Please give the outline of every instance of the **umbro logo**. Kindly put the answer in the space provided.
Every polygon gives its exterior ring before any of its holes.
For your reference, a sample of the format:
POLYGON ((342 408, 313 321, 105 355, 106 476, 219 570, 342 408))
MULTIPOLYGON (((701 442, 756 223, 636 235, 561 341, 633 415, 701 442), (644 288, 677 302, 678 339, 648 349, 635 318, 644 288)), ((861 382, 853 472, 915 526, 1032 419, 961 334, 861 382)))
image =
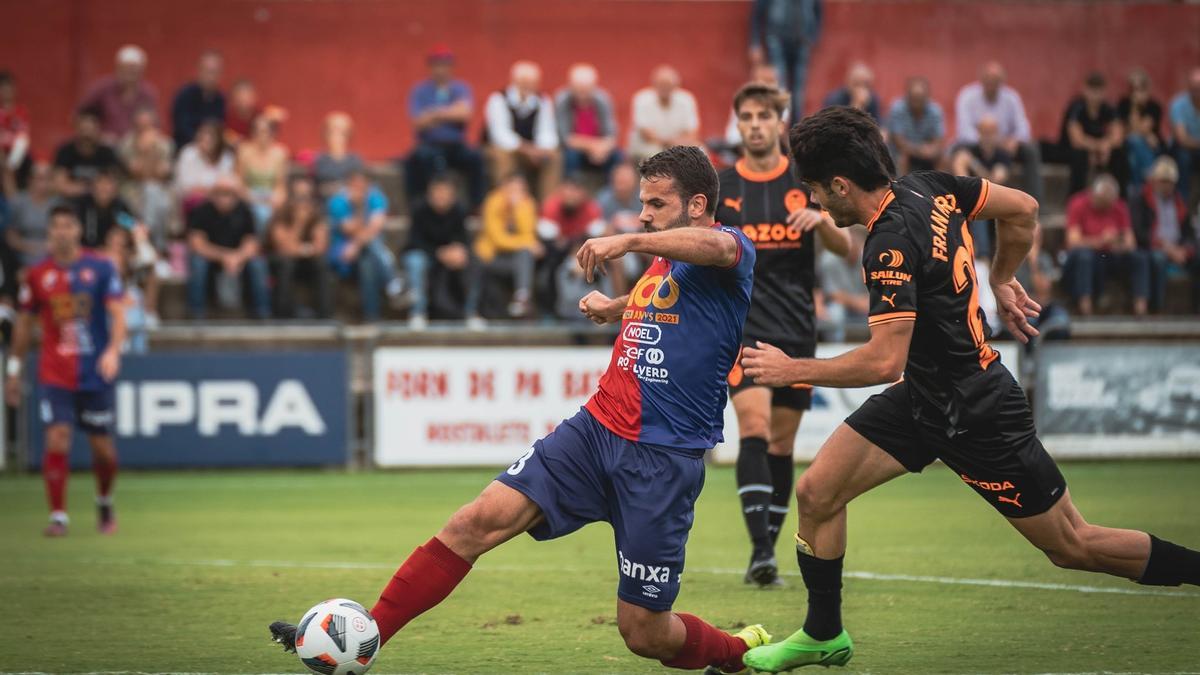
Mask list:
POLYGON ((646 595, 652 597, 656 597, 662 591, 659 587, 652 585, 644 585, 642 588, 646 595))

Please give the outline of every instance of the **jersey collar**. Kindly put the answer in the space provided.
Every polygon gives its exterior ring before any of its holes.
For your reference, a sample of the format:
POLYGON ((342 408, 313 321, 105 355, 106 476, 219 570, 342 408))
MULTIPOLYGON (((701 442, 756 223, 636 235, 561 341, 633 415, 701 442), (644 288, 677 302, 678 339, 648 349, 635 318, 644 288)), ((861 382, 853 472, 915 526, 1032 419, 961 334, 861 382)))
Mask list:
POLYGON ((867 231, 871 231, 874 225, 888 205, 894 200, 895 196, 893 191, 889 189, 875 212, 866 224, 867 231))
POLYGON ((738 160, 735 164, 735 168, 738 174, 743 178, 750 181, 759 182, 766 182, 774 180, 784 174, 789 169, 789 161, 786 155, 780 157, 780 161, 776 168, 765 172, 757 172, 750 170, 744 158, 738 160))

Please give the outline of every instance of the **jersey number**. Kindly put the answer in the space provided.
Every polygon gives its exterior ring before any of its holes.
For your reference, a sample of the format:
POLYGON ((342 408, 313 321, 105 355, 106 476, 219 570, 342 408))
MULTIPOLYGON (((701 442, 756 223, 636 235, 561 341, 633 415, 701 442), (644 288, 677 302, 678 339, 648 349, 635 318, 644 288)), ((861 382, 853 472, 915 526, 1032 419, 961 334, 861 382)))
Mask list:
POLYGON ((978 352, 981 369, 986 369, 998 356, 987 342, 984 329, 984 317, 980 307, 974 261, 975 254, 973 239, 969 231, 968 222, 963 222, 961 232, 963 243, 955 250, 952 272, 955 291, 960 294, 969 288, 970 292, 967 315, 967 323, 973 343, 978 352))
POLYGON ((519 474, 524 468, 526 463, 533 455, 535 451, 535 448, 531 448, 527 452, 517 459, 515 463, 507 469, 506 473, 515 476, 519 474))

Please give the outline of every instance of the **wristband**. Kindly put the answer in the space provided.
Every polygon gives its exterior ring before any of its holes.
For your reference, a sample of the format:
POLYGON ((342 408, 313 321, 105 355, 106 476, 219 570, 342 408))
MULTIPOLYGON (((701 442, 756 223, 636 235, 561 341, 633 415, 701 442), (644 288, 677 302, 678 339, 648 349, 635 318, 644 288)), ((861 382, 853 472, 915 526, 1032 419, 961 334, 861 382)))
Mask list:
POLYGON ((20 375, 22 370, 22 364, 20 359, 16 357, 8 357, 6 367, 6 372, 9 377, 16 377, 20 375))

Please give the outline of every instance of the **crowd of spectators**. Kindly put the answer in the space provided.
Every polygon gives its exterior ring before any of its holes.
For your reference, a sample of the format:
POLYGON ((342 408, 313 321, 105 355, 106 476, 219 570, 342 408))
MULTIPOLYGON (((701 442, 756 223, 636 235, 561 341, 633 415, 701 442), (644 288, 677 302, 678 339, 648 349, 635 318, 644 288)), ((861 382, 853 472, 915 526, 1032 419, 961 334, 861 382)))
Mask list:
MULTIPOLYGON (((183 279, 187 314, 198 319, 217 314, 324 319, 334 316, 339 285, 351 282, 358 296, 358 315, 369 321, 405 315, 413 328, 425 328, 431 318, 463 320, 474 330, 495 319, 577 321, 576 300, 590 290, 623 293, 648 262, 630 254, 592 283, 573 264, 574 252, 587 237, 640 230, 636 162, 674 144, 702 145, 699 106, 673 66, 659 65, 629 101, 629 129, 618 128, 617 105, 592 63, 572 64, 557 90, 546 86, 538 63, 514 62, 508 80, 481 98, 455 74, 455 54, 438 45, 426 55, 428 77, 412 86, 407 105, 415 143, 400 161, 408 232, 396 237, 388 226, 396 208, 354 145, 354 118, 336 109, 325 117, 321 149, 296 153, 279 140, 287 111, 261 101, 253 82, 239 79, 225 89, 224 61, 217 51, 200 54, 194 81, 181 86, 170 101, 168 125, 158 118, 159 94, 144 77, 148 54, 131 44, 117 52, 113 72, 90 87, 76 109, 73 134, 46 160, 30 150, 30 117, 11 74, 0 71, 0 248, 24 267, 44 254, 47 213, 60 199, 73 203, 83 223, 84 245, 114 257, 134 291, 131 307, 143 327, 156 325, 161 281, 183 279), (482 117, 480 139, 467 136, 474 117, 482 117)), ((1130 73, 1127 93, 1113 101, 1104 75, 1089 73, 1064 112, 1058 142, 1041 144, 1033 136, 1020 93, 1007 85, 1004 67, 992 61, 953 97, 954 128, 928 79, 914 75, 891 103, 881 101, 870 66, 855 62, 822 104, 857 106, 879 120, 900 172, 939 169, 1017 185, 1042 199, 1042 158, 1066 164, 1069 173, 1064 245, 1056 252, 1040 246, 1022 273, 1048 303, 1058 278, 1073 311, 1088 315, 1101 307, 1106 282, 1125 279, 1134 314, 1165 310, 1170 279, 1189 277, 1193 309, 1200 310, 1200 260, 1195 252, 1200 170, 1200 68, 1190 73, 1185 90, 1163 105, 1143 70, 1130 73)), ((802 111, 808 54, 820 31, 820 2, 754 2, 750 79, 791 90, 790 118, 802 111)), ((861 321, 866 305, 854 251, 847 258, 825 253, 819 258, 819 314, 826 337, 842 339, 847 321, 861 321)), ((707 142, 719 162, 736 156, 738 140, 735 132, 707 142)), ((984 265, 990 250, 989 223, 971 224, 984 265)))

